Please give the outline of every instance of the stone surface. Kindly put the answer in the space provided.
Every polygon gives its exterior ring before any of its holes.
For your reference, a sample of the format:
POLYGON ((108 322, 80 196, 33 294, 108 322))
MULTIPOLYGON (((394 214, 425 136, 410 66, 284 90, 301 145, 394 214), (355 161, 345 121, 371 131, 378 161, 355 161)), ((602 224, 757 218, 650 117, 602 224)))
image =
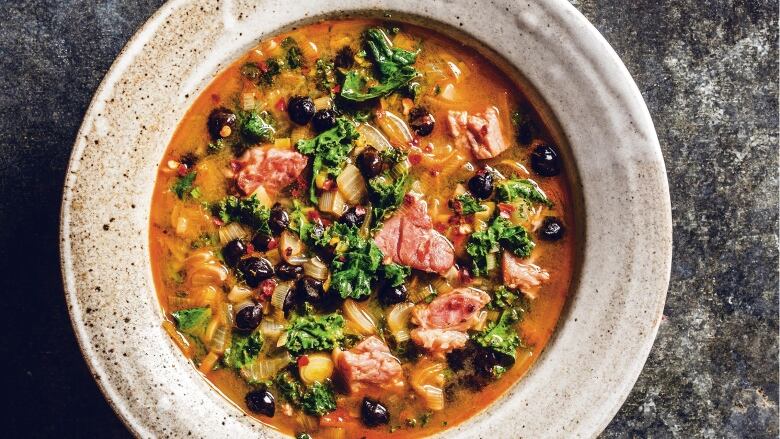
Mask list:
MULTIPOLYGON (((631 71, 651 110, 667 164, 673 209, 675 253, 664 322, 647 364, 627 402, 605 432, 604 437, 778 437, 778 212, 777 99, 778 95, 777 2, 677 1, 573 1, 604 35, 631 71)), ((4 355, 5 400, 12 401, 8 436, 126 437, 130 436, 105 402, 80 355, 65 308, 60 276, 57 231, 62 183, 73 139, 95 88, 126 41, 161 2, 103 2, 35 0, 0 4, 4 24, 0 30, 0 175, 0 266, 5 271, 0 281, 6 300, 4 355)))

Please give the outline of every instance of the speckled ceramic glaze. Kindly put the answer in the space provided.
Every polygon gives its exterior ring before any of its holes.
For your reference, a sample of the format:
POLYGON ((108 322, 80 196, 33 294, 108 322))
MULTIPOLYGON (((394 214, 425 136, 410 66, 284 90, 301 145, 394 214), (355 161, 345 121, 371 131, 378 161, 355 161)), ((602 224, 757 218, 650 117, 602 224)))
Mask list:
POLYGON ((132 39, 116 61, 97 92, 76 140, 65 185, 61 229, 62 267, 70 313, 84 356, 108 401, 132 431, 143 437, 275 437, 279 435, 243 414, 208 384, 181 354, 161 327, 162 313, 155 294, 148 255, 149 210, 156 168, 177 124, 197 95, 219 71, 260 39, 295 25, 326 17, 367 14, 420 23, 468 41, 498 63, 519 72, 518 78, 550 120, 557 119, 564 156, 576 187, 582 249, 578 276, 554 337, 527 376, 491 407, 440 436, 493 438, 594 437, 606 426, 630 391, 648 355, 660 321, 669 277, 671 253, 671 214, 664 165, 653 125, 640 93, 622 63, 596 30, 565 0, 495 1, 342 0, 338 2, 300 1, 173 0, 161 8, 132 39))

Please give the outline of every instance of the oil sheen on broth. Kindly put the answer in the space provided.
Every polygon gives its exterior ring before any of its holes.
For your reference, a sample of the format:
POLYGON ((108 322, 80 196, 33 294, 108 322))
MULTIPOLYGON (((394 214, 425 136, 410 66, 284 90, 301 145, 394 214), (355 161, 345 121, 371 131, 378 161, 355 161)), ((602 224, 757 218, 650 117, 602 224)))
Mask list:
POLYGON ((166 318, 162 325, 197 368, 227 398, 259 421, 287 434, 323 438, 382 437, 423 437, 456 425, 488 406, 522 377, 541 352, 554 328, 571 283, 575 232, 569 187, 550 133, 515 84, 473 49, 421 27, 370 20, 323 21, 264 41, 218 75, 194 103, 179 126, 160 165, 152 206, 150 241, 156 287, 166 318))

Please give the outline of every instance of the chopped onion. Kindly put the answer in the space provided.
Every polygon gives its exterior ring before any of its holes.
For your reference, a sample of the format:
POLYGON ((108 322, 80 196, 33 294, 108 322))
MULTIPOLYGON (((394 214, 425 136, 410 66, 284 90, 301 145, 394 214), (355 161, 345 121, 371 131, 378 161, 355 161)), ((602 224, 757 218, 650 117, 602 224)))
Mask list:
POLYGON ((342 215, 346 207, 344 198, 342 196, 339 190, 330 190, 322 194, 319 200, 319 210, 326 213, 330 213, 338 217, 342 215))
POLYGON ((380 151, 391 148, 392 146, 385 136, 376 128, 369 124, 363 123, 357 127, 357 130, 364 139, 366 144, 372 146, 380 151))
POLYGON ((286 282, 280 282, 275 288, 272 294, 271 299, 271 303, 276 309, 283 310, 284 303, 288 293, 289 293, 291 288, 292 282, 288 281, 286 282))
POLYGON ((236 239, 244 239, 248 237, 249 231, 245 227, 240 224, 236 222, 231 222, 219 228, 218 232, 220 241, 223 246, 229 242, 236 239))
POLYGON ((386 319, 388 328, 395 339, 396 343, 400 343, 409 340, 410 336, 408 328, 408 324, 414 304, 410 302, 406 302, 397 304, 391 308, 387 315, 386 319))
POLYGON ((397 115, 389 111, 385 111, 382 117, 377 117, 376 119, 377 123, 392 144, 399 146, 406 146, 414 139, 406 123, 397 115))
POLYGON ((280 323, 270 320, 265 319, 261 321, 259 326, 260 330, 264 335, 268 337, 275 338, 279 337, 284 329, 284 325, 280 323))
POLYGON ((331 108, 332 104, 332 99, 328 96, 323 96, 313 101, 316 110, 320 110, 327 109, 331 108))
POLYGON ((346 318, 353 328, 362 335, 369 335, 377 333, 377 326, 375 318, 371 314, 355 301, 351 299, 347 299, 343 305, 343 311, 346 318))
POLYGON ((319 280, 324 281, 328 276, 328 268, 318 257, 314 257, 303 263, 304 274, 319 280))
POLYGON ((234 303, 238 303, 248 299, 252 296, 253 292, 249 289, 242 286, 236 285, 232 287, 232 288, 228 294, 227 298, 230 302, 234 303))
POLYGON ((442 89, 440 94, 439 96, 443 99, 449 101, 456 101, 455 86, 452 84, 446 84, 442 89))
POLYGON ((354 164, 348 164, 342 171, 336 180, 337 186, 339 191, 348 204, 359 204, 363 198, 367 195, 367 189, 365 181, 359 169, 354 164))
POLYGON ((271 208, 275 202, 273 200, 261 184, 252 194, 258 201, 266 207, 271 208))
POLYGON ((414 365, 410 377, 410 383, 414 390, 425 402, 427 407, 432 410, 442 410, 444 407, 444 397, 443 393, 444 377, 443 373, 446 367, 444 363, 425 358, 414 365))
POLYGON ((297 264, 291 261, 291 257, 298 256, 303 252, 303 244, 298 236, 285 229, 281 234, 279 240, 279 252, 281 253, 281 257, 287 262, 296 265, 300 265, 301 262, 297 264))
POLYGON ((275 376, 277 372, 292 362, 292 358, 290 354, 286 352, 284 354, 278 357, 266 358, 258 358, 249 366, 243 367, 240 372, 243 377, 248 381, 253 382, 260 382, 271 378, 275 376))
POLYGON ((211 351, 221 354, 224 353, 225 350, 230 341, 231 331, 229 326, 224 325, 220 324, 216 328, 211 339, 210 346, 211 351))
POLYGON ((241 98, 241 108, 246 111, 253 110, 255 107, 255 94, 252 92, 245 92, 247 93, 242 93, 241 98))

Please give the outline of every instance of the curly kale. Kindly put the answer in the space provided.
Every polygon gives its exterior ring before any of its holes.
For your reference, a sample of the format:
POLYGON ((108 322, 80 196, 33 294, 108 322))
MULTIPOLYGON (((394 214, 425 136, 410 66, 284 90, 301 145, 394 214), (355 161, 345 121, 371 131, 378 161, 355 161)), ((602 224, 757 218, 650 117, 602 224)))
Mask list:
POLYGON ((371 283, 376 280, 383 256, 377 245, 370 239, 363 238, 359 235, 357 227, 336 223, 327 229, 321 241, 325 243, 336 241, 335 256, 331 264, 331 288, 338 292, 342 298, 351 298, 358 299, 368 296, 371 292, 371 283))
POLYGON ((516 357, 516 350, 522 344, 516 330, 515 324, 520 318, 520 313, 514 309, 510 308, 504 310, 497 321, 491 323, 483 330, 473 336, 473 340, 482 347, 492 349, 513 359, 516 357))
POLYGON ((508 220, 499 216, 494 219, 486 230, 472 233, 465 251, 472 257, 472 270, 475 276, 484 276, 495 266, 494 262, 501 247, 521 257, 528 257, 535 245, 526 230, 521 225, 514 225, 508 220))
POLYGON ((251 334, 245 335, 237 333, 233 333, 230 345, 224 354, 223 363, 227 366, 236 369, 240 369, 245 366, 249 366, 253 364, 262 349, 264 342, 262 335, 258 330, 251 334))
POLYGON ((359 138, 359 134, 356 130, 354 124, 346 118, 338 118, 334 127, 321 133, 312 139, 301 139, 296 144, 296 148, 303 154, 313 157, 312 166, 313 170, 309 193, 311 202, 317 203, 315 180, 317 175, 323 170, 333 177, 337 177, 341 172, 348 156, 353 147, 353 142, 359 138))
POLYGON ((523 199, 532 202, 542 203, 552 207, 552 203, 533 181, 526 179, 519 179, 513 178, 499 183, 496 187, 497 200, 501 202, 513 202, 519 199, 523 199))
POLYGON ((311 351, 328 351, 333 349, 338 342, 342 340, 344 336, 343 331, 345 320, 340 314, 333 313, 325 315, 316 315, 296 316, 289 325, 287 332, 287 337, 284 347, 293 355, 297 355, 311 351))
POLYGON ((226 197, 214 206, 212 209, 215 216, 225 223, 234 222, 238 222, 249 226, 265 234, 270 235, 270 228, 268 223, 270 215, 270 210, 259 201, 254 194, 247 198, 239 198, 231 195, 226 197))

